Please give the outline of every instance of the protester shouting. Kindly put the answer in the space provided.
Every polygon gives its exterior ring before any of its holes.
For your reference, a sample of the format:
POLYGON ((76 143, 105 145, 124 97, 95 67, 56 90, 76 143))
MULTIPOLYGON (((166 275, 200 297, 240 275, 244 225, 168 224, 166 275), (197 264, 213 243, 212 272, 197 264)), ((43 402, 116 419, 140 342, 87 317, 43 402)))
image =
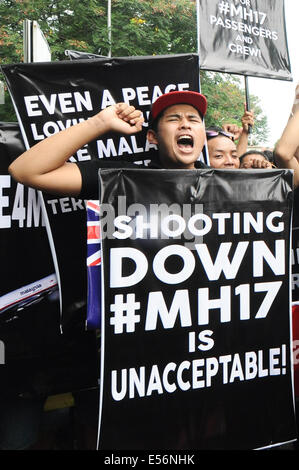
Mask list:
MULTIPOLYGON (((98 168, 120 168, 137 167, 133 163, 121 162, 115 162, 111 159, 94 159, 89 161, 74 163, 68 162, 69 158, 87 143, 109 132, 131 135, 141 131, 143 122, 142 112, 125 103, 119 103, 103 110, 89 119, 64 130, 41 141, 19 156, 9 167, 10 174, 19 182, 34 188, 47 192, 59 195, 71 195, 86 199, 93 199, 98 197, 98 168)), ((151 110, 147 138, 150 143, 157 145, 159 156, 158 164, 146 166, 138 166, 138 168, 192 169, 206 167, 199 160, 205 141, 205 130, 203 119, 207 109, 207 101, 204 95, 191 91, 175 91, 160 96, 154 103, 151 110)))

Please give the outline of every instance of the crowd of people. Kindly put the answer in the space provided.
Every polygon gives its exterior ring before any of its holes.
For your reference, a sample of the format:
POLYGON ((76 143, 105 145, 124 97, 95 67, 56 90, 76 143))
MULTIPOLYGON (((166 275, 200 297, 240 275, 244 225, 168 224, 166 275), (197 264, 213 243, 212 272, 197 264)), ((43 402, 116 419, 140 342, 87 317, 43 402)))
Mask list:
MULTIPOLYGON (((245 108, 240 127, 230 124, 225 124, 221 127, 215 126, 205 128, 204 119, 208 104, 204 95, 191 91, 175 91, 160 96, 153 104, 150 114, 147 140, 158 147, 159 160, 147 166, 139 165, 139 168, 188 169, 206 168, 210 167, 218 169, 257 169, 286 168, 294 170, 294 188, 299 185, 299 107, 295 101, 289 121, 273 152, 269 152, 247 148, 250 132, 254 125, 254 113, 245 108), (203 162, 200 157, 206 144, 207 161, 203 162)), ((10 165, 9 172, 16 181, 26 185, 52 194, 79 197, 83 199, 98 199, 98 168, 131 168, 135 164, 126 162, 115 162, 111 159, 95 159, 88 161, 72 163, 68 159, 78 150, 91 141, 109 132, 116 132, 123 135, 132 135, 141 131, 144 119, 141 111, 125 103, 119 103, 102 110, 87 121, 83 121, 39 142, 21 155, 10 165)))

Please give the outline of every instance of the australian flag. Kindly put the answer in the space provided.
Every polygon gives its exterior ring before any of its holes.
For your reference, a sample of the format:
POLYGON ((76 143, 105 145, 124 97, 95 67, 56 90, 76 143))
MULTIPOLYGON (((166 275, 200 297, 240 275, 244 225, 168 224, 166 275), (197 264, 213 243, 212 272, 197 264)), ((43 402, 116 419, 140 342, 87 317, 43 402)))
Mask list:
POLYGON ((100 234, 99 205, 99 201, 91 200, 87 202, 87 270, 88 278, 87 286, 88 290, 87 297, 87 318, 86 325, 88 329, 96 328, 100 328, 101 304, 101 239, 100 234))

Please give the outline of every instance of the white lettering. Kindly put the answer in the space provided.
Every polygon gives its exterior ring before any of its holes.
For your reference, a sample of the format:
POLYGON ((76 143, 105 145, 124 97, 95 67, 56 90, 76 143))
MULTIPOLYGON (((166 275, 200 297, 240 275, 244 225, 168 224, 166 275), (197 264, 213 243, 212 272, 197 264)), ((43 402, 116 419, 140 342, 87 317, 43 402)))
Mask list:
POLYGON ((142 280, 146 274, 148 268, 148 264, 146 256, 141 252, 134 248, 125 247, 127 248, 112 248, 110 252, 110 288, 123 287, 128 287, 136 284, 142 280), (125 276, 122 274, 123 260, 127 258, 130 259, 135 263, 135 268, 134 272, 130 275, 125 276))
POLYGON ((0 228, 9 228, 11 223, 10 216, 8 215, 4 215, 3 212, 3 208, 5 207, 9 207, 9 197, 3 195, 3 189, 6 188, 10 188, 11 180, 11 179, 10 175, 0 175, 0 228))
POLYGON ((146 332, 157 329, 157 320, 159 315, 163 326, 165 329, 169 329, 173 328, 179 314, 181 327, 187 327, 192 325, 189 297, 188 290, 179 290, 175 292, 170 308, 168 311, 162 292, 150 292, 149 294, 145 327, 146 332))

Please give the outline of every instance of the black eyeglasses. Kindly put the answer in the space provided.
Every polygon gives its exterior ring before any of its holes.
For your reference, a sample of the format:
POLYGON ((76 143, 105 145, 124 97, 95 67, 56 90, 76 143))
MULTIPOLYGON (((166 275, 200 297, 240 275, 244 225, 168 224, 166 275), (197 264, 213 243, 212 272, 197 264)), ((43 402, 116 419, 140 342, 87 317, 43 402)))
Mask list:
POLYGON ((206 135, 208 139, 214 137, 218 137, 216 136, 222 135, 227 137, 234 141, 234 135, 230 133, 223 131, 206 130, 206 135))

